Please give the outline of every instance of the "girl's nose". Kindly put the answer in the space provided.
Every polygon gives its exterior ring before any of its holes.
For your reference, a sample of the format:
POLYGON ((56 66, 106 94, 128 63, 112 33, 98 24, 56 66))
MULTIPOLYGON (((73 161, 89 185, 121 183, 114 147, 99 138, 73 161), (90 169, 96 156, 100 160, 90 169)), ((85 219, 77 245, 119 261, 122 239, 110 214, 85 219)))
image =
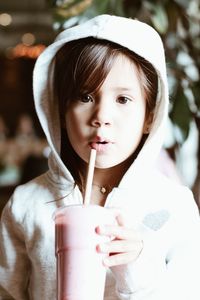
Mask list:
POLYGON ((91 122, 92 126, 96 127, 107 126, 111 125, 112 121, 111 120, 111 115, 112 111, 110 106, 109 108, 104 102, 104 104, 100 104, 96 107, 92 117, 91 122))

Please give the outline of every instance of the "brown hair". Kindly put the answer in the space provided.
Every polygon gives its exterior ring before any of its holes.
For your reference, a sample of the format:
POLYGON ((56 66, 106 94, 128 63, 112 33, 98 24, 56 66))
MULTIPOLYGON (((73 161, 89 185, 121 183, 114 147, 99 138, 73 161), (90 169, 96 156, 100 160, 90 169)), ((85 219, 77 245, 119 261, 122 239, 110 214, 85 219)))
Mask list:
POLYGON ((65 115, 67 108, 71 102, 78 99, 80 95, 87 93, 95 93, 100 88, 112 67, 114 61, 119 54, 122 54, 128 57, 137 67, 143 93, 146 100, 146 119, 153 115, 157 96, 158 82, 157 73, 151 64, 143 58, 127 49, 117 44, 104 40, 99 40, 91 37, 72 41, 64 45, 57 53, 55 59, 55 71, 54 75, 55 93, 59 103, 59 109, 62 132, 61 156, 76 181, 80 182, 80 176, 79 171, 81 167, 81 160, 72 148, 68 140, 67 134, 64 127, 65 121, 65 115))

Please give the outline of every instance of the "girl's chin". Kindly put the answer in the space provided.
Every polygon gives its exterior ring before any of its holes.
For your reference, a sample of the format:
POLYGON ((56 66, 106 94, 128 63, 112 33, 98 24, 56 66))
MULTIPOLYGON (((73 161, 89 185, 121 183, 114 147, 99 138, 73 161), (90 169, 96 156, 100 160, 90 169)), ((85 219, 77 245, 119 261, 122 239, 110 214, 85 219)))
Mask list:
POLYGON ((121 163, 119 162, 110 162, 110 160, 107 164, 104 160, 104 162, 100 162, 96 161, 95 166, 96 168, 101 169, 108 169, 114 167, 115 167, 121 163))

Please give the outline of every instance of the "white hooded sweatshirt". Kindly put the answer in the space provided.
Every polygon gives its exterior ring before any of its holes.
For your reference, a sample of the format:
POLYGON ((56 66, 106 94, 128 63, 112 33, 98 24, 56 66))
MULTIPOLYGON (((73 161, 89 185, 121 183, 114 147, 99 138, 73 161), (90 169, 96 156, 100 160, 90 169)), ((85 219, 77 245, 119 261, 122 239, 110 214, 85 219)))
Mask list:
POLYGON ((104 300, 200 300, 199 280, 200 276, 200 228, 199 213, 191 192, 185 187, 178 185, 156 171, 154 164, 161 148, 164 134, 165 123, 168 110, 168 93, 163 45, 159 36, 151 27, 139 21, 115 16, 101 15, 90 20, 85 23, 64 31, 57 37, 56 41, 41 54, 36 63, 34 73, 34 95, 36 110, 51 149, 48 172, 24 185, 18 187, 4 209, 1 220, 0 235, 0 300, 12 299, 19 300, 56 300, 56 269, 54 223, 52 216, 57 208, 64 205, 83 203, 82 194, 76 185, 74 189, 74 179, 60 158, 60 124, 58 110, 58 105, 54 100, 53 83, 54 55, 68 41, 89 37, 112 41, 125 47, 143 57, 151 63, 157 71, 159 79, 159 89, 155 115, 150 134, 139 154, 122 179, 118 187, 114 188, 107 197, 105 207, 119 207, 127 214, 130 224, 139 230, 143 238, 144 248, 137 260, 127 265, 118 266, 107 270, 104 300))

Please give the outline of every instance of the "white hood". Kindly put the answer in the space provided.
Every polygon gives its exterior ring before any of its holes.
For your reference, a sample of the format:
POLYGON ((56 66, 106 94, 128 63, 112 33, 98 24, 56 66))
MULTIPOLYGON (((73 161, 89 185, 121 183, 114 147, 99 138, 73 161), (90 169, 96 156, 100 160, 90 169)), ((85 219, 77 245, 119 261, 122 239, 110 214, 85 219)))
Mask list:
POLYGON ((53 81, 53 73, 54 65, 53 60, 56 53, 65 43, 82 38, 91 37, 107 40, 121 45, 136 53, 150 62, 157 71, 159 79, 159 90, 155 115, 151 131, 148 138, 133 165, 130 169, 134 169, 140 172, 155 162, 163 142, 165 124, 168 111, 168 93, 166 73, 166 68, 164 52, 162 41, 156 31, 151 27, 146 24, 139 21, 116 16, 104 15, 100 15, 90 20, 85 23, 66 30, 59 34, 54 43, 47 47, 37 60, 34 71, 33 83, 34 97, 36 110, 41 124, 49 144, 51 148, 53 157, 59 170, 58 173, 73 182, 73 179, 64 165, 60 158, 60 142, 61 138, 58 105, 54 100, 53 81))

